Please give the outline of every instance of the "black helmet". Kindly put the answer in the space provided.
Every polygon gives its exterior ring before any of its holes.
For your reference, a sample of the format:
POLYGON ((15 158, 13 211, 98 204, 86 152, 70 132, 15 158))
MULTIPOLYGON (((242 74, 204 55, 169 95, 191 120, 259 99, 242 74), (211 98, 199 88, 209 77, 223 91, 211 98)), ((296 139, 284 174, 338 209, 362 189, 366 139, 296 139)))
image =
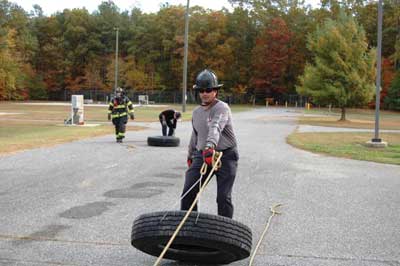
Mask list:
POLYGON ((192 87, 195 89, 207 88, 218 89, 222 87, 224 85, 222 84, 218 84, 218 80, 216 75, 213 71, 206 69, 205 69, 197 75, 195 85, 192 87))
POLYGON ((116 97, 123 97, 125 94, 125 92, 123 88, 119 87, 117 89, 116 87, 115 93, 116 97))
POLYGON ((175 118, 177 119, 181 118, 181 113, 177 111, 175 113, 175 118))

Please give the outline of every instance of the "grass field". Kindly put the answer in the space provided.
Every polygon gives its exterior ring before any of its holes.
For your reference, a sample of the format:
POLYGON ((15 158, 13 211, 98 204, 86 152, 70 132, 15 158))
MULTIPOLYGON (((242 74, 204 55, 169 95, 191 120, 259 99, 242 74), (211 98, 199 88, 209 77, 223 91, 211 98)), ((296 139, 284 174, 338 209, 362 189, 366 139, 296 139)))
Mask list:
MULTIPOLYGON (((384 163, 396 164, 400 164, 400 133, 384 133, 380 132, 379 136, 390 145, 386 148, 372 148, 365 146, 366 142, 372 139, 374 133, 355 132, 325 133, 303 133, 295 132, 288 137, 288 142, 296 147, 313 152, 325 154, 333 156, 384 163)), ((330 112, 326 109, 312 109, 305 111, 303 116, 299 120, 299 124, 306 125, 346 128, 365 129, 375 130, 375 111, 370 109, 351 109, 347 110, 346 121, 338 121, 341 115, 339 109, 335 109, 330 112)), ((379 128, 382 130, 400 130, 400 112, 380 111, 380 119, 379 128)))
MULTIPOLYGON (((109 134, 113 134, 114 130, 111 126, 102 125, 94 127, 81 127, 63 126, 46 123, 36 124, 38 123, 14 122, 15 121, 5 123, 0 120, 0 154, 13 152, 40 147, 52 146, 58 144, 77 140, 92 137, 109 134)), ((128 130, 140 130, 140 127, 128 127, 128 130)))
MULTIPOLYGON (((114 128, 107 119, 107 106, 85 106, 84 112, 85 124, 99 124, 99 126, 91 127, 63 126, 64 119, 70 118, 70 105, 61 105, 58 103, 42 103, 0 102, 0 154, 2 154, 40 147, 49 146, 81 139, 110 134, 114 134, 114 128)), ((161 111, 170 108, 181 110, 181 105, 165 105, 155 107, 149 106, 135 107, 135 121, 140 122, 154 122, 158 121, 158 116, 161 111)), ((183 115, 183 120, 187 121, 191 119, 191 112, 196 105, 187 105, 186 111, 183 115)), ((250 106, 234 106, 231 111, 236 112, 250 109, 250 106)), ((142 130, 142 127, 132 126, 128 126, 127 131, 138 130, 142 130)))
MULTIPOLYGON (((338 121, 340 118, 340 109, 333 109, 332 112, 328 112, 328 109, 312 109, 310 110, 306 110, 304 116, 299 119, 299 124, 303 124, 321 126, 336 127, 353 128, 374 129, 375 125, 375 111, 371 109, 348 109, 346 113, 346 117, 347 121, 338 121)), ((380 124, 379 122, 380 129, 400 130, 400 112, 380 111, 380 124)))
POLYGON ((352 132, 350 133, 346 132, 340 133, 334 132, 336 133, 293 133, 287 139, 289 143, 296 147, 313 152, 325 154, 340 157, 384 163, 396 164, 400 165, 400 133, 384 133, 379 135, 390 144, 387 148, 371 148, 366 146, 367 141, 371 140, 372 135, 369 133, 352 132))

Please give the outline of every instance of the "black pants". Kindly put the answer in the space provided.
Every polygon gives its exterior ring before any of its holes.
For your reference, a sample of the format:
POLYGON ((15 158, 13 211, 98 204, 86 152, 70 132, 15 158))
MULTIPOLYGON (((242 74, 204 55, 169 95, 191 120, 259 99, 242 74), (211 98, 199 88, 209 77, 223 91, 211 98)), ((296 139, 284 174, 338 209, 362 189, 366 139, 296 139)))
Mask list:
POLYGON ((117 140, 118 139, 123 139, 125 136, 126 126, 127 120, 127 116, 122 116, 124 117, 114 118, 112 119, 112 123, 113 123, 115 127, 115 132, 117 140))
POLYGON ((164 124, 161 119, 160 122, 162 126, 162 134, 163 136, 167 136, 167 128, 169 129, 168 132, 168 136, 173 136, 174 134, 174 129, 175 131, 174 124, 167 120, 164 124))
MULTIPOLYGON (((225 150, 221 159, 222 165, 218 171, 214 172, 217 178, 217 193, 218 215, 232 218, 234 209, 232 202, 231 194, 236 174, 239 156, 236 148, 225 150)), ((200 169, 203 163, 203 159, 201 151, 196 151, 193 156, 193 161, 191 167, 186 171, 184 188, 182 195, 184 195, 200 177, 200 169)), ((188 210, 193 202, 200 188, 200 184, 198 184, 181 200, 181 210, 188 210)), ((208 172, 204 175, 201 183, 203 185, 206 178, 207 178, 212 167, 208 166, 208 172)), ((197 204, 193 210, 197 212, 197 204)))

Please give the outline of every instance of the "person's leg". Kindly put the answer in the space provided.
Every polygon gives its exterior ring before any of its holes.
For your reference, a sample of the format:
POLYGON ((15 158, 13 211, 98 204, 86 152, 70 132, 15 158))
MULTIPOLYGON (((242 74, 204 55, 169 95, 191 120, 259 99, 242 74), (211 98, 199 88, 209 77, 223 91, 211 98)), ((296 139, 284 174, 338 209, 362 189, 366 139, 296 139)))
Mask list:
POLYGON ((223 154, 223 156, 221 159, 222 165, 220 169, 216 172, 217 180, 217 193, 218 215, 227 217, 232 218, 233 216, 234 207, 233 207, 231 194, 233 185, 234 183, 237 169, 238 161, 237 150, 231 150, 223 154))
POLYGON ((121 140, 124 138, 125 138, 125 134, 127 121, 127 116, 123 116, 125 117, 120 118, 120 133, 119 133, 121 140))
MULTIPOLYGON (((181 201, 181 210, 188 210, 192 204, 198 193, 200 189, 200 183, 201 183, 202 186, 207 176, 207 174, 203 176, 202 182, 201 182, 192 188, 192 189, 189 193, 188 190, 199 180, 200 176, 200 170, 202 166, 203 162, 203 160, 202 156, 200 152, 196 152, 193 157, 193 161, 191 167, 186 171, 184 188, 181 196, 183 196, 187 191, 188 193, 181 201)), ((193 211, 197 211, 197 203, 196 205, 193 210, 193 211)))
POLYGON ((173 127, 169 127, 169 131, 168 136, 173 136, 174 134, 174 128, 173 127))
POLYGON ((160 123, 162 128, 162 136, 166 136, 167 134, 167 126, 165 122, 163 122, 162 118, 159 118, 160 123))
POLYGON ((113 118, 112 121, 114 125, 115 129, 115 133, 117 142, 119 141, 119 118, 113 118))
POLYGON ((166 123, 168 127, 169 131, 168 129, 168 136, 173 136, 174 131, 173 126, 173 125, 170 120, 167 120, 166 123))

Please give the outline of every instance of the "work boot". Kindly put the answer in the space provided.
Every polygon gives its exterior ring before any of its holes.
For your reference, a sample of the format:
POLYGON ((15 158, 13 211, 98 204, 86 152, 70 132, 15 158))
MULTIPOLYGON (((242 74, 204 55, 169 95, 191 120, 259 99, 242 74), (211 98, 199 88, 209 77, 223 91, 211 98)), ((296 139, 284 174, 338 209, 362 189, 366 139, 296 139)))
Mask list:
POLYGON ((116 140, 117 143, 122 143, 122 139, 118 138, 116 140))

